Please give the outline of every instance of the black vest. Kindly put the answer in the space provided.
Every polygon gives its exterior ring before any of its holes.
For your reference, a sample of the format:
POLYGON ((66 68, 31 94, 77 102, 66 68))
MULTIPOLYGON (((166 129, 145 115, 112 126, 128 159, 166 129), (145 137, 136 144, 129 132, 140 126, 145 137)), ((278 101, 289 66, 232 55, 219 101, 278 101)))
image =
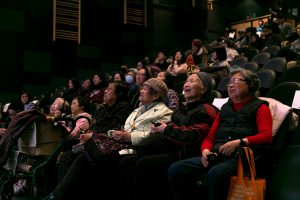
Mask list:
POLYGON ((234 112, 232 108, 232 102, 230 101, 224 104, 220 112, 220 125, 218 130, 216 134, 214 144, 215 144, 214 149, 218 149, 220 145, 232 140, 243 138, 257 134, 258 130, 256 124, 256 119, 257 111, 262 104, 268 105, 268 102, 259 99, 255 97, 255 98, 248 103, 240 110, 238 112, 234 112))

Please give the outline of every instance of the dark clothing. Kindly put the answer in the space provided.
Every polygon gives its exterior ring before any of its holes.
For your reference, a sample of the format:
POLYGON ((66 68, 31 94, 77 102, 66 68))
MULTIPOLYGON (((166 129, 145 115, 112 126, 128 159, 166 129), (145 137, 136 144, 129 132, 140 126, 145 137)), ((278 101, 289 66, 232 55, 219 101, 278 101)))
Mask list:
POLYGON ((139 94, 140 89, 138 85, 135 83, 129 87, 128 92, 128 101, 130 104, 131 109, 132 111, 137 108, 139 107, 139 99, 138 101, 139 96, 140 92, 139 94))
POLYGON ((74 97, 79 95, 79 90, 77 89, 67 89, 63 94, 63 98, 68 102, 71 104, 72 101, 74 97))
POLYGON ((88 97, 88 101, 91 103, 99 103, 99 104, 103 103, 104 92, 106 88, 104 86, 103 88, 95 89, 90 92, 90 96, 88 97))
MULTIPOLYGON (((171 124, 166 127, 164 131, 163 136, 172 143, 177 145, 186 146, 185 151, 186 154, 198 155, 199 151, 199 146, 205 137, 209 130, 213 121, 217 114, 218 110, 210 104, 206 103, 203 101, 197 101, 184 105, 182 104, 178 109, 174 111, 171 117, 171 124)), ((185 156, 191 156, 187 155, 185 156)))
MULTIPOLYGON (((116 184, 115 180, 117 180, 117 169, 118 163, 123 156, 119 156, 118 152, 105 157, 101 157, 101 160, 92 161, 87 153, 82 151, 76 152, 68 151, 63 153, 60 159, 58 167, 58 184, 52 193, 58 200, 70 200, 93 199, 97 195, 101 194, 101 198, 106 199, 117 199, 119 194, 120 193, 110 193, 112 186, 116 184), (91 181, 91 178, 95 180, 91 181), (96 180, 97 182, 95 185, 96 180)), ((117 186, 115 186, 117 191, 117 186)))
POLYGON ((140 93, 140 89, 138 89, 129 100, 130 106, 132 111, 139 107, 139 103, 140 103, 139 99, 140 93))
MULTIPOLYGON (((169 165, 183 157, 187 157, 194 156, 199 154, 199 146, 211 127, 213 121, 217 114, 218 110, 213 106, 203 101, 197 101, 186 105, 181 105, 178 109, 173 112, 171 119, 171 124, 167 125, 162 135, 165 141, 165 143, 161 149, 166 146, 170 147, 168 152, 161 152, 157 149, 153 149, 153 154, 143 155, 138 154, 134 156, 123 159, 119 165, 121 187, 123 196, 126 199, 132 199, 132 195, 137 199, 162 199, 170 199, 171 194, 168 186, 167 177, 167 170, 169 165)), ((151 138, 153 134, 147 137, 151 138)))
POLYGON ((171 188, 175 189, 177 190, 172 192, 176 194, 176 196, 174 196, 176 200, 182 200, 195 199, 195 197, 202 199, 201 197, 206 197, 207 194, 196 185, 196 181, 198 181, 200 176, 202 181, 204 181, 206 175, 208 180, 208 192, 210 200, 219 200, 226 199, 227 193, 229 189, 230 183, 230 177, 236 174, 237 170, 237 159, 235 158, 228 159, 213 166, 207 167, 202 166, 201 157, 195 157, 188 159, 184 160, 174 163, 169 167, 168 171, 168 175, 171 188))
POLYGON ((86 191, 87 186, 90 181, 91 180, 87 180, 91 177, 91 170, 92 172, 94 167, 91 163, 86 153, 80 152, 75 153, 71 151, 66 151, 68 152, 63 153, 59 160, 58 171, 58 184, 53 192, 54 195, 57 199, 62 200, 81 199, 79 195, 82 195, 82 191, 86 191), (85 189, 82 187, 86 187, 85 189))
POLYGON ((281 42, 282 42, 284 38, 279 34, 275 33, 268 35, 264 41, 264 45, 262 46, 267 47, 274 45, 281 46, 281 42))
MULTIPOLYGON (((201 160, 201 157, 196 157, 176 162, 169 167, 168 174, 170 185, 175 198, 178 200, 184 200, 196 196, 200 196, 199 191, 195 189, 195 182, 200 179, 205 181, 204 177, 207 177, 207 182, 208 190, 207 192, 210 200, 226 199, 230 183, 230 177, 236 174, 237 170, 237 161, 236 156, 237 150, 228 156, 219 153, 220 146, 229 141, 227 140, 232 140, 254 135, 259 135, 259 130, 257 122, 257 115, 258 111, 263 105, 268 103, 255 97, 250 99, 245 102, 241 108, 237 110, 234 109, 234 105, 231 100, 224 104, 220 112, 220 124, 216 130, 212 128, 208 136, 203 143, 201 149, 210 149, 207 144, 210 137, 209 142, 213 141, 213 151, 217 152, 218 156, 215 162, 209 163, 207 167, 204 167, 201 160)), ((271 122, 270 125, 270 135, 271 137, 271 122)))
POLYGON ((238 112, 234 112, 232 108, 231 101, 230 101, 223 105, 220 114, 220 127, 216 134, 214 143, 221 143, 223 144, 231 140, 242 138, 256 134, 258 131, 256 126, 256 114, 258 109, 262 103, 268 105, 268 103, 257 98, 255 98, 246 105, 238 112))
MULTIPOLYGON (((117 151, 107 156, 96 157, 98 159, 92 159, 88 153, 84 151, 68 151, 63 153, 59 161, 58 176, 59 183, 53 192, 54 196, 60 199, 92 199, 92 191, 98 191, 91 189, 94 185, 90 184, 91 180, 91 177, 99 177, 93 180, 108 180, 112 179, 116 181, 117 177, 113 178, 111 177, 104 179, 105 172, 111 170, 116 171, 117 167, 113 170, 113 167, 118 165, 117 164, 121 158, 117 151), (82 194, 86 195, 91 193, 91 198, 79 196, 82 194)), ((92 127, 93 133, 104 133, 111 129, 119 129, 125 122, 130 112, 129 104, 124 101, 115 104, 109 107, 107 105, 103 105, 98 111, 96 115, 96 123, 92 127)), ((102 184, 98 183, 96 187, 103 188, 103 193, 110 190, 108 188, 104 189, 106 186, 106 181, 102 184)), ((109 172, 107 175, 111 175, 109 172)))
POLYGON ((125 122, 131 111, 129 105, 126 101, 123 101, 116 103, 110 107, 106 105, 102 105, 96 113, 95 117, 96 121, 92 126, 91 128, 94 132, 99 133, 104 133, 108 131, 109 130, 120 130, 121 126, 124 125, 125 122))
POLYGON ((161 62, 163 63, 158 62, 160 63, 155 63, 152 65, 159 67, 161 71, 162 70, 167 70, 167 69, 169 65, 170 64, 165 61, 161 62))

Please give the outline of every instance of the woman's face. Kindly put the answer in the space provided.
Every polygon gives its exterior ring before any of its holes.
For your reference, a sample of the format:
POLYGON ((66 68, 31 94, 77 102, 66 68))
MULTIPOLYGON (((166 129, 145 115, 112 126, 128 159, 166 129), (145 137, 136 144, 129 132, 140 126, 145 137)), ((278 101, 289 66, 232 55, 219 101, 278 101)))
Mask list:
POLYGON ((251 37, 251 41, 252 43, 256 43, 256 39, 255 35, 252 35, 251 37))
POLYGON ((21 96, 21 101, 23 104, 27 104, 29 100, 28 94, 27 93, 23 93, 21 96))
POLYGON ((157 79, 159 79, 163 81, 165 81, 165 72, 159 72, 157 76, 157 79))
POLYGON ((152 103, 159 97, 156 95, 154 95, 150 93, 150 87, 147 85, 143 85, 142 89, 140 91, 139 101, 143 103, 141 104, 145 104, 143 105, 152 103))
POLYGON ((94 75, 93 80, 94 85, 100 85, 101 81, 102 81, 98 75, 94 75))
POLYGON ((63 99, 56 99, 52 104, 50 107, 50 114, 53 115, 57 112, 61 110, 63 106, 63 99))
POLYGON ((247 83, 241 73, 235 73, 230 79, 228 85, 228 93, 231 100, 235 103, 241 102, 243 100, 251 96, 251 94, 249 91, 249 87, 247 83))
POLYGON ((179 52, 176 52, 175 56, 175 60, 177 60, 177 61, 182 59, 182 55, 181 52, 177 51, 179 52))
POLYGON ((121 81, 121 77, 119 73, 116 73, 114 76, 114 81, 121 81))
POLYGON ((114 83, 109 83, 109 85, 106 89, 104 93, 104 95, 103 99, 104 103, 109 104, 107 105, 111 105, 115 103, 117 99, 116 91, 116 87, 114 83))
POLYGON ((142 85, 146 80, 146 70, 144 69, 140 69, 137 74, 136 78, 136 82, 138 85, 142 85))
POLYGON ((202 83, 199 77, 195 74, 191 74, 187 79, 185 83, 184 84, 183 88, 184 94, 185 99, 189 102, 191 102, 195 100, 202 98, 202 97, 205 92, 205 88, 204 88, 202 83))
POLYGON ((84 112, 84 110, 82 106, 80 106, 77 98, 76 98, 72 100, 71 107, 71 111, 73 115, 77 115, 83 112, 84 112))
POLYGON ((88 79, 84 80, 84 82, 82 84, 82 88, 86 90, 89 90, 91 87, 91 83, 90 79, 88 79))
POLYGON ((69 89, 73 89, 74 87, 72 80, 69 80, 68 83, 68 87, 69 89))

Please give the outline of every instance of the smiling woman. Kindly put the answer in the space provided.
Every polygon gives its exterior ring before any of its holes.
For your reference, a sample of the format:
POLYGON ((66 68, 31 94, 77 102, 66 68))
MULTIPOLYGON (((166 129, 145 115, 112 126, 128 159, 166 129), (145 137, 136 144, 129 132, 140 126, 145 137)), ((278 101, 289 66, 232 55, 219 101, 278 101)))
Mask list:
POLYGON ((122 192, 122 198, 131 199, 133 195, 129 193, 132 191, 132 185, 134 185, 134 191, 138 197, 143 197, 144 200, 155 199, 159 193, 159 199, 166 199, 169 194, 166 172, 170 164, 180 159, 197 155, 199 150, 199 146, 207 134, 218 112, 218 110, 208 102, 207 95, 210 93, 212 85, 210 76, 202 72, 197 72, 190 75, 187 79, 183 87, 186 102, 180 105, 173 113, 169 123, 162 121, 155 123, 151 126, 151 132, 149 136, 136 145, 137 154, 123 159, 119 165, 119 169, 121 178, 122 192))
POLYGON ((192 158, 180 161, 171 165, 168 171, 169 180, 175 199, 189 199, 195 196, 197 190, 195 184, 196 177, 200 174, 206 173, 208 178, 208 193, 209 199, 226 199, 229 187, 230 179, 237 171, 237 161, 236 156, 240 147, 245 146, 265 145, 271 143, 272 139, 272 119, 270 111, 268 107, 268 103, 259 99, 254 95, 259 87, 259 80, 256 74, 248 70, 239 68, 230 73, 230 77, 228 87, 229 101, 223 105, 220 112, 215 119, 211 128, 207 136, 204 140, 201 146, 202 156, 192 158), (207 157, 212 154, 218 155, 217 160, 211 162, 207 157))

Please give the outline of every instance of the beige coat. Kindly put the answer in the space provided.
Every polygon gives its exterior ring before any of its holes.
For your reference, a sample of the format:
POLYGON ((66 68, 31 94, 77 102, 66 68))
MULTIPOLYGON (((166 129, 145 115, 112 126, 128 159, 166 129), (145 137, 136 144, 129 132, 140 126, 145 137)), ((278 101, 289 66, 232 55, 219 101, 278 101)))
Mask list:
POLYGON ((152 124, 152 122, 165 121, 170 121, 172 112, 164 103, 160 102, 155 106, 150 109, 138 117, 136 119, 136 117, 138 113, 141 108, 141 106, 133 111, 129 116, 126 121, 125 123, 124 130, 130 133, 131 135, 131 141, 133 145, 135 145, 144 138, 148 136, 150 132, 150 127, 152 124))

